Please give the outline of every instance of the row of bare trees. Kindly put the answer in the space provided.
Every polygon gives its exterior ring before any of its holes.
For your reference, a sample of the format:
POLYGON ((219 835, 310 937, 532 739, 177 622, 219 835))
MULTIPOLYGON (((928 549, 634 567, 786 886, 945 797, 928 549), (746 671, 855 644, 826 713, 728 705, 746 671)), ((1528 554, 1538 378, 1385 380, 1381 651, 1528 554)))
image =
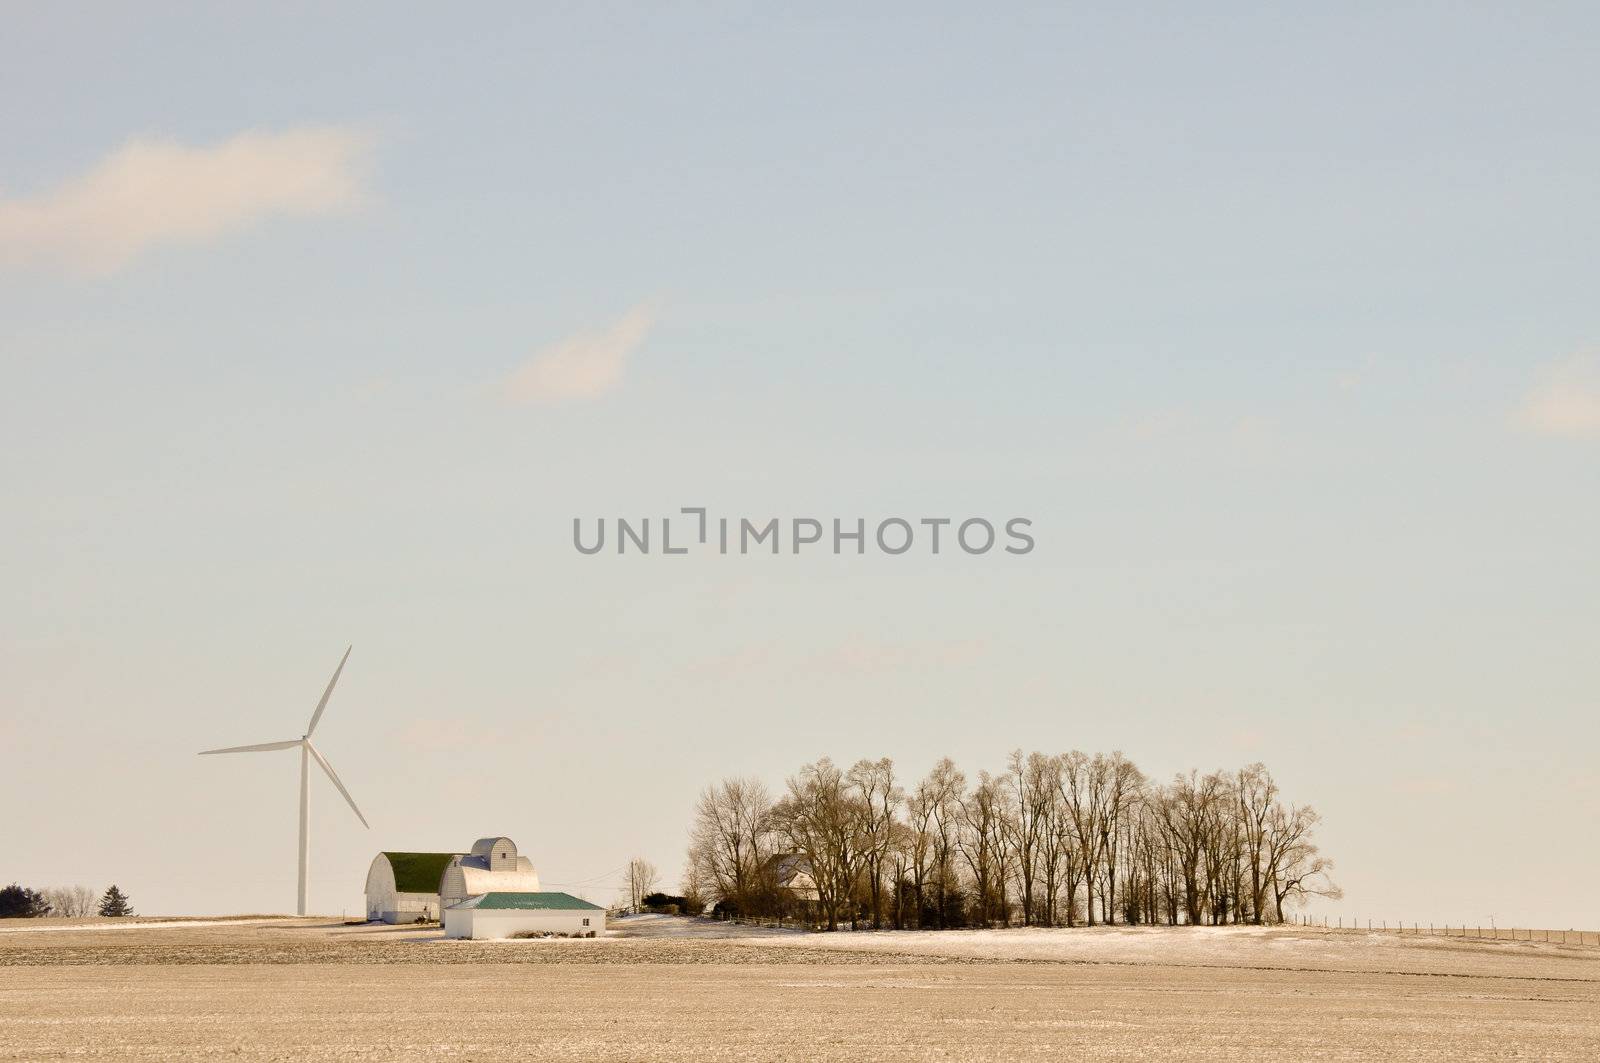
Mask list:
POLYGON ((82 885, 54 887, 36 890, 13 883, 0 889, 0 918, 81 917, 96 915, 111 917, 120 917, 134 914, 129 898, 114 884, 101 893, 82 885))
POLYGON ((97 914, 102 895, 90 887, 79 885, 70 886, 48 887, 41 891, 43 899, 50 907, 52 915, 62 917, 84 917, 97 914))
POLYGON ((909 788, 899 783, 891 760, 862 760, 844 770, 825 758, 799 769, 776 798, 758 779, 732 777, 706 789, 696 805, 684 882, 685 896, 744 917, 807 919, 833 930, 844 922, 896 928, 1117 923, 1274 923, 1310 895, 1339 896, 1312 835, 1319 819, 1311 807, 1287 804, 1268 770, 1259 763, 1234 771, 1179 774, 1165 784, 1152 782, 1123 754, 1026 754, 1018 750, 998 776, 983 771, 972 781, 947 757, 909 788))

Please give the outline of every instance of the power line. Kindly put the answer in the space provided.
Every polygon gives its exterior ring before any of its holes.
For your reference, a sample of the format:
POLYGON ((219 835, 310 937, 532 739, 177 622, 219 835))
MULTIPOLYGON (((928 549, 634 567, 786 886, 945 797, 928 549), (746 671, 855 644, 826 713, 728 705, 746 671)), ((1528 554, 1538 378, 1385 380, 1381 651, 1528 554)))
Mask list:
POLYGON ((625 865, 587 879, 566 881, 552 881, 547 884, 562 886, 579 886, 596 884, 603 879, 621 875, 627 870, 625 865))

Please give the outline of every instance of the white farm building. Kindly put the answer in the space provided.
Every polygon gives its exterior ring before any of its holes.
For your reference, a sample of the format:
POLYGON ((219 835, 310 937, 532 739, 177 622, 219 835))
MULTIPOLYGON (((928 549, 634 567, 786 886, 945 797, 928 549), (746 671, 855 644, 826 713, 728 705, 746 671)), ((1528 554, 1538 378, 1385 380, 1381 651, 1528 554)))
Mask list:
POLYGON ((519 855, 515 843, 507 837, 479 838, 470 852, 454 859, 444 867, 438 886, 440 911, 469 898, 495 892, 539 892, 540 884, 539 876, 527 857, 519 855))
POLYGON ((561 892, 491 892, 453 904, 444 910, 444 931, 447 938, 499 939, 512 937, 519 933, 545 933, 584 937, 594 937, 604 933, 606 910, 602 907, 561 892))
POLYGON ((539 876, 527 857, 519 855, 515 842, 504 836, 478 839, 467 853, 380 852, 370 865, 366 886, 368 920, 390 923, 408 923, 438 919, 447 906, 492 892, 537 893, 540 888, 539 876))

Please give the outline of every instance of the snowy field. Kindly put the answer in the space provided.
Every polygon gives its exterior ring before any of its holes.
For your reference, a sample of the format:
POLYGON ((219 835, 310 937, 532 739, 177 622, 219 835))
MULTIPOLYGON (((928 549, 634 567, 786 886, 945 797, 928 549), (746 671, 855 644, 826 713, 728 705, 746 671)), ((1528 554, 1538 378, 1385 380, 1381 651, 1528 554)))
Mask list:
POLYGON ((886 1060, 966 1059, 1295 1060, 1600 1059, 1600 948, 1255 928, 1141 928, 810 934, 663 917, 616 920, 606 939, 499 943, 443 941, 437 929, 342 925, 334 919, 212 920, 112 929, 90 925, 0 934, 0 1060, 90 1058, 198 1060, 226 1056, 255 1059, 886 1060))
POLYGON ((0 923, 0 934, 120 931, 238 925, 257 925, 289 918, 281 916, 251 916, 245 917, 177 918, 102 918, 98 917, 18 919, 0 923))
POLYGON ((641 914, 609 920, 607 936, 611 938, 638 939, 711 940, 753 940, 770 941, 784 937, 817 940, 821 939, 798 929, 749 926, 730 922, 652 914, 641 914))

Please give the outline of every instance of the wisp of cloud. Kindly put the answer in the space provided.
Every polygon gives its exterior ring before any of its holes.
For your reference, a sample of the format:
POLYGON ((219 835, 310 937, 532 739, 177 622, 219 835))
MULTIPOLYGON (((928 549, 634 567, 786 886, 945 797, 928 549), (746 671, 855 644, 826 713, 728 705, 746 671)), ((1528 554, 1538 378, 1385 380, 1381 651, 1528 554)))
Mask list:
POLYGON ((594 398, 615 388, 622 380, 629 356, 644 340, 654 322, 658 307, 652 300, 633 307, 621 319, 602 329, 576 334, 541 349, 508 376, 503 385, 504 398, 514 404, 550 403, 594 398))
POLYGON ((1516 414, 1516 420, 1523 428, 1541 435, 1569 438, 1600 438, 1600 357, 1570 359, 1551 368, 1525 397, 1516 414))
POLYGON ((0 199, 0 266, 56 265, 86 274, 105 274, 122 267, 146 250, 168 244, 201 243, 275 216, 314 215, 347 210, 367 199, 365 170, 372 143, 370 135, 336 128, 305 128, 272 133, 247 131, 213 146, 196 147, 159 139, 134 139, 82 175, 32 198, 0 199))

